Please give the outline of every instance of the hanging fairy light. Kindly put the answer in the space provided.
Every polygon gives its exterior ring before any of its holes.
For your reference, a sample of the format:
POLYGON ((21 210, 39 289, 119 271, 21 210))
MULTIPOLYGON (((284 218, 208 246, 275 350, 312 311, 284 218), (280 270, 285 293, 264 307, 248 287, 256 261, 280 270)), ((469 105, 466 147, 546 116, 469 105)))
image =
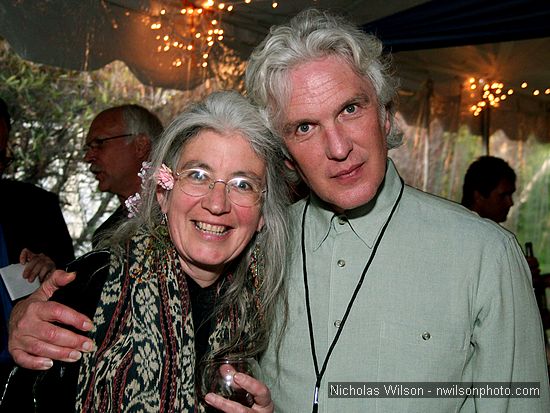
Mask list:
POLYGON ((504 90, 504 84, 499 81, 487 81, 483 79, 477 79, 473 77, 468 79, 468 86, 471 91, 479 90, 480 95, 478 97, 478 101, 469 107, 474 116, 479 116, 483 110, 489 107, 499 107, 502 101, 507 100, 507 94, 512 94, 514 90, 510 89, 507 91, 504 90))
MULTIPOLYGON (((475 116, 479 116, 483 110, 491 107, 498 108, 502 102, 514 94, 515 90, 510 87, 505 87, 504 83, 499 81, 488 81, 482 78, 477 79, 471 76, 467 81, 467 88, 470 92, 470 96, 476 103, 470 105, 469 110, 475 116)), ((533 89, 531 93, 534 96, 538 96, 542 93, 540 89, 533 89)), ((520 88, 525 90, 529 87, 528 83, 524 81, 520 84, 520 88)), ((550 94, 550 88, 547 88, 544 92, 546 95, 550 94)))
MULTIPOLYGON (((184 61, 191 59, 196 62, 196 66, 206 68, 209 64, 208 60, 214 47, 222 42, 224 38, 224 31, 221 23, 224 15, 235 12, 237 3, 251 4, 252 0, 242 0, 230 3, 221 1, 209 0, 196 1, 184 0, 161 0, 153 2, 149 22, 149 27, 159 44, 156 52, 164 53, 177 51, 177 55, 172 62, 173 67, 183 66, 184 61)), ((272 8, 277 8, 280 3, 272 1, 272 8)))

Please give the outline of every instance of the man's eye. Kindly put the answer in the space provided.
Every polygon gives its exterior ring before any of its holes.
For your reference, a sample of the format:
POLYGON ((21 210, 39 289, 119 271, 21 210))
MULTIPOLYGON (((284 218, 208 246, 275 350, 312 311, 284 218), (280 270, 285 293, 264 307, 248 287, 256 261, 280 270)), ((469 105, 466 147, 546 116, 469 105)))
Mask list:
POLYGON ((344 111, 349 114, 355 113, 357 109, 357 106, 354 104, 353 104, 345 107, 344 111))
POLYGON ((297 131, 298 133, 303 134, 304 134, 310 131, 311 127, 309 124, 302 124, 298 126, 297 131))

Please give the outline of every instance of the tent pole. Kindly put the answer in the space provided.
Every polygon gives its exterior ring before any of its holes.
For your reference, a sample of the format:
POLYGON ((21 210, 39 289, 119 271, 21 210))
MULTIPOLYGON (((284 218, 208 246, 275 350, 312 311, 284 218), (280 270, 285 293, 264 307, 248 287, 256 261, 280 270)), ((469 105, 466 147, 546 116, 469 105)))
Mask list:
POLYGON ((488 107, 482 111, 481 122, 481 126, 483 143, 485 150, 485 155, 490 155, 490 147, 489 143, 490 137, 490 114, 492 108, 488 107))

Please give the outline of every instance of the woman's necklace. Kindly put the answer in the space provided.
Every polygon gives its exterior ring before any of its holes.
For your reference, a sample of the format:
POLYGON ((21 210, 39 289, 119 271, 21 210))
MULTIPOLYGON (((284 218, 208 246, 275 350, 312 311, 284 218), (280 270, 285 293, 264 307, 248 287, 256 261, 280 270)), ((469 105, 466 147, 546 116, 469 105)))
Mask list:
POLYGON ((306 306, 308 321, 308 325, 311 351, 316 377, 312 413, 318 412, 318 396, 321 382, 329 361, 331 355, 343 330, 349 314, 356 298, 360 290, 368 270, 376 254, 379 245, 399 203, 403 193, 404 183, 401 178, 401 186, 399 194, 383 227, 373 246, 373 250, 364 268, 361 276, 349 301, 343 317, 337 332, 330 346, 323 362, 321 370, 319 370, 315 347, 315 341, 310 304, 309 289, 308 285, 306 256, 305 239, 305 219, 308 207, 310 202, 310 198, 307 199, 302 218, 301 245, 306 306))

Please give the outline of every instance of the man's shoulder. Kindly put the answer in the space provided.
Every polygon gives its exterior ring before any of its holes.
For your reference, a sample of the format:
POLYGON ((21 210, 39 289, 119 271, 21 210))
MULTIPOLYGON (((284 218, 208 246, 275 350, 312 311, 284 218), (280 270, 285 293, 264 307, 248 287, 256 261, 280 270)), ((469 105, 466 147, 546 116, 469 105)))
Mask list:
POLYGON ((33 199, 39 198, 43 199, 54 200, 58 199, 58 197, 55 193, 48 191, 33 184, 25 182, 15 180, 7 179, 0 179, 0 192, 5 196, 30 197, 35 198, 33 199))
POLYGON ((415 220, 423 222, 425 226, 434 228, 439 231, 452 232, 463 234, 471 234, 477 238, 484 237, 510 238, 515 236, 513 234, 501 226, 490 220, 482 218, 477 214, 473 212, 456 202, 428 193, 422 191, 406 185, 402 205, 405 213, 415 217, 415 220))
POLYGON ((61 210, 59 198, 55 193, 45 190, 29 183, 14 180, 0 179, 0 196, 10 202, 0 202, 0 215, 5 217, 8 216, 13 218, 33 214, 39 209, 43 213, 39 215, 54 213, 61 210))

